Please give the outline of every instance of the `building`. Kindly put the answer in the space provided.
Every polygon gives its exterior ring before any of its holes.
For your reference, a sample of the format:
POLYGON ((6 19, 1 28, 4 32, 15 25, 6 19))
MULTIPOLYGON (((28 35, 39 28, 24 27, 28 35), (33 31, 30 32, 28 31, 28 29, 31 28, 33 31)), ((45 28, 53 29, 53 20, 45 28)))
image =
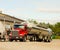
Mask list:
POLYGON ((5 26, 6 30, 8 28, 13 28, 14 23, 20 23, 25 21, 20 19, 13 17, 15 16, 9 16, 11 15, 3 14, 1 11, 0 14, 0 23, 1 21, 4 26, 5 26))

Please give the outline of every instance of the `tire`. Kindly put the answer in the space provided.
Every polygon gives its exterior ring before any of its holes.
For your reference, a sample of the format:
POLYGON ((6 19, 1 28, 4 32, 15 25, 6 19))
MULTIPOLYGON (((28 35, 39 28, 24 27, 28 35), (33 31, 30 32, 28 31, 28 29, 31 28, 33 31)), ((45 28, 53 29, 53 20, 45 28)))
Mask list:
POLYGON ((18 41, 16 40, 15 40, 16 42, 18 41))
POLYGON ((49 39, 47 39, 46 42, 51 42, 51 40, 49 39))
POLYGON ((43 36, 41 35, 40 34, 39 39, 40 42, 43 41, 43 36))
POLYGON ((14 39, 9 39, 10 42, 14 41, 12 40, 14 39))
POLYGON ((51 42, 51 39, 49 39, 48 42, 51 42))
POLYGON ((48 38, 49 37, 45 36, 43 41, 46 42, 48 42, 48 38))
POLYGON ((51 37, 47 37, 47 39, 44 39, 44 42, 51 42, 52 41, 51 37))
POLYGON ((33 35, 32 40, 33 41, 35 41, 35 37, 33 35))
POLYGON ((5 42, 5 40, 3 39, 1 39, 1 42, 5 42))
POLYGON ((23 42, 26 42, 27 38, 27 36, 24 36, 23 38, 23 42))
POLYGON ((23 42, 23 39, 19 39, 20 42, 23 42))
POLYGON ((31 35, 29 41, 34 41, 34 37, 32 36, 31 35))
POLYGON ((48 42, 51 42, 52 40, 51 36, 49 40, 48 38, 48 42))
POLYGON ((44 42, 48 42, 48 39, 47 39, 45 40, 44 41, 44 42))
POLYGON ((37 41, 38 39, 35 35, 34 37, 34 41, 37 41))

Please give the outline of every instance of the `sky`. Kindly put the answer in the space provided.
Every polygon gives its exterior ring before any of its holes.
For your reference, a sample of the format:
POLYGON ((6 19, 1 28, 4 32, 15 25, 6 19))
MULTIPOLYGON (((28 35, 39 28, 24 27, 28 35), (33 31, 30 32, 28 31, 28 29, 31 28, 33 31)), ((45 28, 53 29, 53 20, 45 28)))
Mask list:
POLYGON ((13 16, 20 19, 24 20, 28 21, 27 20, 31 19, 35 20, 39 22, 43 22, 47 23, 54 24, 57 22, 60 22, 60 0, 0 0, 0 11, 1 11, 6 14, 13 16))

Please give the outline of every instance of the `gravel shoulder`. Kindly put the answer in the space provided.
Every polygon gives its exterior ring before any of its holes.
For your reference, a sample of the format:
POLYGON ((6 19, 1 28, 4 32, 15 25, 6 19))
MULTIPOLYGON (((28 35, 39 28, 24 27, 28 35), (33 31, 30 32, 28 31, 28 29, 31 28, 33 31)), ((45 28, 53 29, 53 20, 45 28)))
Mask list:
POLYGON ((51 40, 53 41, 49 43, 47 42, 0 42, 0 50, 60 50, 60 39, 53 39, 55 40, 51 40))

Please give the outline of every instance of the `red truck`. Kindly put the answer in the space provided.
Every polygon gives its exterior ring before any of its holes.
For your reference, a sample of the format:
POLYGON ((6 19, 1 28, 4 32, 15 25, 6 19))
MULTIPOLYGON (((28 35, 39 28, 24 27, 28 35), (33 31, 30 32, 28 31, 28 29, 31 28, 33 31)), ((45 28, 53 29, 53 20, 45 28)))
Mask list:
POLYGON ((17 24, 14 25, 14 30, 11 30, 10 34, 9 35, 9 41, 18 40, 19 40, 22 41, 20 40, 26 41, 27 37, 27 33, 28 33, 27 29, 27 25, 17 24))

